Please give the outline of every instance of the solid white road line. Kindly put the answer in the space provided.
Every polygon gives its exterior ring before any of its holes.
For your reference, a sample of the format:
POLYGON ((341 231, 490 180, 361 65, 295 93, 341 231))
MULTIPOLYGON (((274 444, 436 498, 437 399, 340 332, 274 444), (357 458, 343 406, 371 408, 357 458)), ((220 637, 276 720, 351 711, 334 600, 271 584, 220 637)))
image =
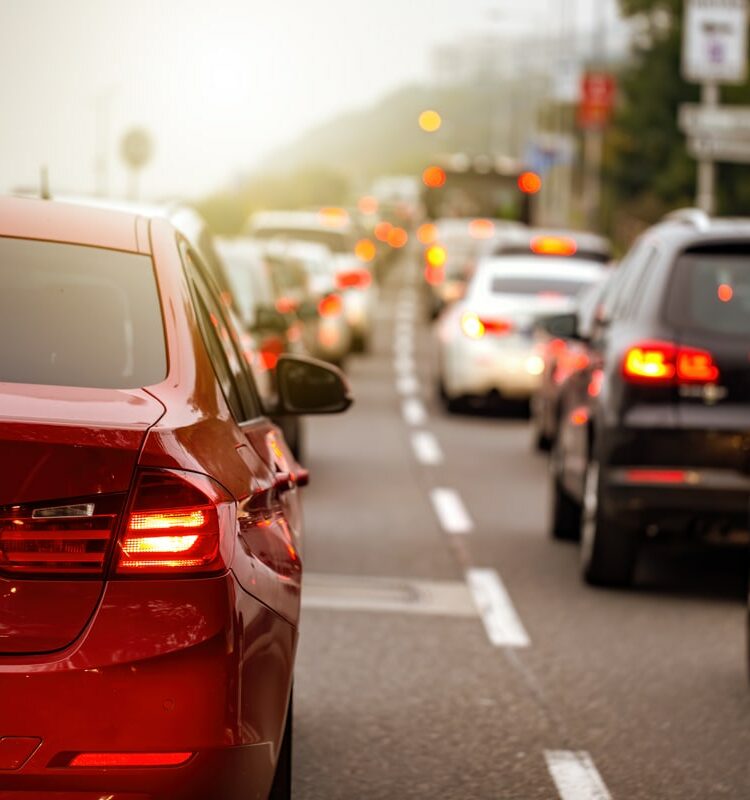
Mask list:
POLYGON ((441 525, 446 533, 455 534, 469 534, 473 529, 473 522, 458 493, 452 489, 442 488, 434 488, 430 494, 432 503, 441 525))
POLYGON ((499 647, 527 647, 530 643, 529 637, 497 572, 492 569, 471 568, 467 572, 467 581, 484 624, 488 638, 493 645, 499 647))
POLYGON ((548 768, 562 800, 611 800, 611 796, 589 754, 584 751, 575 752, 571 751, 546 751, 545 756, 548 768))
POLYGON ((412 397, 405 400, 402 405, 402 415, 407 424, 413 426, 420 426, 425 424, 427 417, 426 409, 421 400, 412 397))
POLYGON ((443 453, 436 438, 432 433, 425 431, 418 431, 411 434, 412 446, 416 457, 419 462, 425 465, 433 466, 441 464, 444 459, 443 453))
POLYGON ((419 391, 419 383, 415 376, 404 375, 404 376, 398 378, 396 382, 396 388, 398 393, 405 396, 417 394, 419 391))

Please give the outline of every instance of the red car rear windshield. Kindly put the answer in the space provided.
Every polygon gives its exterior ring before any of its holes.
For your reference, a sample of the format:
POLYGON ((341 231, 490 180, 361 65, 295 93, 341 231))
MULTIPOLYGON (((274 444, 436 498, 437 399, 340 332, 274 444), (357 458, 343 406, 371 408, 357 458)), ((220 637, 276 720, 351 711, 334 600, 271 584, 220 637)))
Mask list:
POLYGON ((679 258, 675 266, 669 294, 667 313, 670 322, 680 328, 736 337, 750 337, 750 242, 740 245, 720 246, 713 249, 706 248, 685 253, 679 258))
POLYGON ((42 241, 0 238, 0 382, 99 388, 137 388, 164 380, 167 364, 161 311, 152 262, 148 256, 90 247, 42 241))

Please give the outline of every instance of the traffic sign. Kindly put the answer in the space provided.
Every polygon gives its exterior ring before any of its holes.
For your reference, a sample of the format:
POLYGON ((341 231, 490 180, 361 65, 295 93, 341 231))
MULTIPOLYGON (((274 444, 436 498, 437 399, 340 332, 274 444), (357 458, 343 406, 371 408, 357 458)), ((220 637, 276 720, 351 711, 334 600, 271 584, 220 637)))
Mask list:
POLYGON ((617 86, 614 74, 603 72, 589 72, 583 75, 581 86, 581 99, 578 111, 578 118, 579 126, 584 129, 594 130, 604 128, 610 120, 614 105, 617 86))
POLYGON ((687 146, 689 154, 699 160, 705 160, 736 163, 750 163, 750 139, 740 140, 740 139, 710 138, 695 137, 688 139, 687 146))
POLYGON ((680 106, 678 122, 681 130, 690 136, 707 138, 716 137, 735 139, 750 139, 750 106, 708 106, 697 104, 684 104, 680 106))
POLYGON ((151 159, 153 152, 153 143, 150 134, 144 128, 131 128, 123 137, 121 144, 121 154, 125 162, 131 169, 136 170, 144 166, 151 159))
POLYGON ((747 40, 748 18, 747 0, 685 0, 685 16, 683 28, 682 69, 683 77, 688 81, 699 83, 743 83, 747 74, 747 40))

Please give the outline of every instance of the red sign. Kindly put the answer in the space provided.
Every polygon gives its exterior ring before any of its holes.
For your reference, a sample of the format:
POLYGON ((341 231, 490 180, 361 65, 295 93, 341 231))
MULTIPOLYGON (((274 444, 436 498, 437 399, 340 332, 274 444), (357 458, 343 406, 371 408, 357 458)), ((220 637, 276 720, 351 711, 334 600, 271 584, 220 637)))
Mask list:
POLYGON ((614 106, 617 87, 615 78, 612 74, 603 72, 590 72, 583 75, 581 87, 581 99, 578 111, 578 118, 579 126, 584 129, 598 129, 606 127, 610 120, 614 106))

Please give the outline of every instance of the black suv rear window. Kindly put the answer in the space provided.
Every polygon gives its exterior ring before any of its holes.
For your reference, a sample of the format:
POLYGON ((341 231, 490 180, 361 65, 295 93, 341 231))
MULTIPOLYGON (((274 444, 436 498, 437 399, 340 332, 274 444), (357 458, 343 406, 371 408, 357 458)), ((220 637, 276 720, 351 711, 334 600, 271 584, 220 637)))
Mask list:
POLYGON ((668 321, 681 328, 733 336, 750 336, 750 242, 739 245, 732 245, 688 251, 680 256, 675 265, 667 307, 668 321))
POLYGON ((0 382, 99 388, 137 388, 164 380, 167 364, 161 311, 152 262, 149 256, 75 245, 0 237, 0 382))

